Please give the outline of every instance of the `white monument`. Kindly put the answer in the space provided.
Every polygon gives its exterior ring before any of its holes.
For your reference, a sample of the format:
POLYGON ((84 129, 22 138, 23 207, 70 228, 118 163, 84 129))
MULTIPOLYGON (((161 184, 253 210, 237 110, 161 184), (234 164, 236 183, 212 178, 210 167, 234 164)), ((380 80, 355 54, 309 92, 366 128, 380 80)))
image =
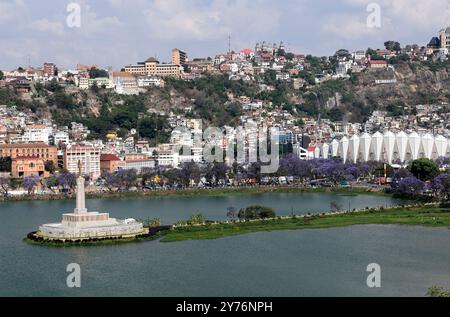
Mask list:
POLYGON ((85 190, 84 186, 85 180, 81 175, 81 162, 79 162, 79 177, 77 178, 76 207, 73 213, 69 213, 63 214, 62 223, 46 224, 40 226, 36 236, 45 240, 62 240, 60 241, 86 240, 95 238, 99 239, 122 238, 131 238, 148 233, 148 228, 144 228, 142 223, 138 222, 134 219, 119 220, 114 218, 110 218, 108 213, 88 212, 85 203, 85 190))

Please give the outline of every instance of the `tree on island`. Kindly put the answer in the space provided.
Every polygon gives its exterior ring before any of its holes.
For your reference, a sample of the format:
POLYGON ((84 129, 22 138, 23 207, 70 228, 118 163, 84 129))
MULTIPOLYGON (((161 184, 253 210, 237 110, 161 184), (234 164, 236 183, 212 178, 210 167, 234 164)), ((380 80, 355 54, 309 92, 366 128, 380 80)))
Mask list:
POLYGON ((339 212, 343 210, 343 207, 339 204, 336 202, 331 202, 330 205, 330 211, 333 212, 339 212))
POLYGON ((272 208, 268 207, 255 205, 256 206, 250 206, 246 208, 242 208, 239 212, 238 217, 241 220, 245 220, 264 219, 277 217, 275 212, 272 208))
POLYGON ((202 225, 206 224, 207 220, 202 214, 195 214, 197 215, 192 215, 189 221, 187 221, 187 224, 190 225, 202 225))
POLYGON ((233 221, 235 221, 237 216, 237 209, 235 207, 231 206, 227 208, 227 218, 228 218, 233 221))

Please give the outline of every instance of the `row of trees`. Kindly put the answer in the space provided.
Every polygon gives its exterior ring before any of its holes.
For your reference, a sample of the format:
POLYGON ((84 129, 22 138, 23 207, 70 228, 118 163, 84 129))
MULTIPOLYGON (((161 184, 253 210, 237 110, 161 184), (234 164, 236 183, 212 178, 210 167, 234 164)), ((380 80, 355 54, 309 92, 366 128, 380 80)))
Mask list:
POLYGON ((52 192, 56 192, 56 189, 64 191, 73 191, 76 186, 76 178, 75 174, 70 173, 66 172, 62 172, 56 176, 52 176, 48 178, 43 179, 36 175, 29 176, 25 177, 20 181, 15 180, 8 178, 0 177, 0 191, 3 195, 7 196, 10 190, 17 188, 22 188, 27 191, 29 195, 33 194, 39 187, 44 188, 50 189, 52 192))
MULTIPOLYGON (((192 162, 183 163, 178 169, 169 169, 158 167, 151 169, 143 169, 140 175, 136 170, 120 170, 114 173, 104 172, 101 176, 103 186, 110 191, 128 191, 134 187, 138 190, 143 187, 168 185, 174 188, 187 188, 202 182, 206 185, 211 187, 228 184, 231 179, 236 184, 250 183, 255 184, 268 184, 267 179, 277 179, 281 176, 291 176, 298 184, 312 181, 325 182, 337 185, 344 181, 349 182, 364 180, 371 180, 375 177, 383 177, 386 173, 388 177, 392 178, 392 187, 397 193, 405 195, 414 195, 429 190, 436 194, 448 195, 450 181, 448 173, 441 173, 439 166, 445 166, 450 164, 450 159, 442 158, 436 162, 426 159, 421 159, 411 162, 409 166, 396 171, 389 165, 385 167, 383 163, 376 162, 358 163, 354 164, 349 162, 345 163, 338 159, 332 159, 302 160, 294 154, 289 154, 281 158, 278 171, 272 175, 261 174, 261 165, 257 163, 242 165, 235 163, 230 166, 224 163, 217 163, 199 164, 192 162)), ((6 195, 11 188, 21 187, 27 190, 30 195, 38 188, 47 188, 53 192, 60 191, 69 192, 74 190, 76 183, 76 176, 66 171, 61 172, 44 179, 34 176, 25 177, 20 183, 6 178, 0 179, 0 190, 6 195)))
POLYGON ((450 198, 450 175, 447 171, 442 173, 438 165, 447 166, 450 162, 450 160, 446 158, 440 158, 437 162, 427 159, 421 159, 413 161, 407 168, 403 168, 395 172, 391 186, 395 192, 401 195, 411 197, 416 197, 427 193, 439 197, 444 200, 450 198))

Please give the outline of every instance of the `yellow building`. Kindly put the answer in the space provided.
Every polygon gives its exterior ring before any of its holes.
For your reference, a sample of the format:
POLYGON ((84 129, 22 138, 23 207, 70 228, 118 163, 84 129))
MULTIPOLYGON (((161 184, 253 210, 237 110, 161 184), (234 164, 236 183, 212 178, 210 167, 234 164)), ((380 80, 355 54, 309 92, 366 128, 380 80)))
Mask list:
POLYGON ((182 73, 181 66, 174 64, 160 64, 158 60, 152 57, 151 57, 144 62, 141 62, 136 65, 130 65, 125 67, 125 72, 135 75, 146 76, 173 77, 180 78, 182 73))

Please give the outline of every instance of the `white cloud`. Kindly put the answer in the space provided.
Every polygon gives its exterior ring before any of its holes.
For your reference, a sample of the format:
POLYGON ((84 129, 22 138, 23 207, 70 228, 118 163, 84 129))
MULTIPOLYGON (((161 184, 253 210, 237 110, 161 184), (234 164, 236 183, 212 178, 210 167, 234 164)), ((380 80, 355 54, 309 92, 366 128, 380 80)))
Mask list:
POLYGON ((144 12, 146 18, 151 30, 155 36, 166 39, 187 39, 203 41, 222 38, 231 33, 235 33, 239 35, 252 33, 260 35, 273 31, 278 26, 280 14, 275 10, 267 2, 242 0, 237 1, 221 0, 214 0, 207 3, 203 1, 167 0, 155 0, 144 12))
POLYGON ((290 48, 301 52, 324 55, 331 54, 340 48, 382 47, 385 40, 398 40, 402 45, 414 42, 423 45, 443 27, 450 24, 449 0, 344 0, 337 3, 326 0, 107 0, 100 1, 88 0, 58 1, 54 0, 0 0, 1 46, 11 48, 11 52, 2 52, 0 68, 23 65, 29 54, 36 63, 50 59, 71 67, 78 62, 95 63, 119 67, 146 57, 151 54, 157 54, 163 59, 170 60, 170 48, 179 46, 187 51, 191 57, 208 56, 222 52, 227 48, 227 37, 231 33, 233 49, 252 47, 256 41, 284 41, 290 48), (367 4, 374 2, 381 5, 382 26, 379 30, 366 27, 367 4), (72 1, 81 5, 81 28, 67 28, 66 23, 66 5, 72 1))
POLYGON ((45 32, 52 33, 56 35, 63 35, 64 33, 64 27, 63 23, 56 21, 49 21, 48 19, 44 18, 45 19, 41 19, 34 21, 30 24, 30 28, 41 32, 45 32))
POLYGON ((364 36, 374 36, 376 35, 387 38, 396 38, 409 37, 420 32, 423 33, 427 32, 430 38, 437 34, 438 30, 450 22, 450 7, 447 0, 379 0, 375 1, 371 0, 345 0, 345 2, 352 7, 352 13, 348 13, 332 14, 328 19, 322 29, 328 32, 332 32, 337 38, 344 39, 360 38, 364 36), (366 18, 370 13, 366 11, 368 3, 376 3, 380 5, 381 9, 381 28, 369 28, 366 24, 366 18))
POLYGON ((26 9, 26 7, 22 0, 12 0, 8 1, 4 0, 0 0, 0 24, 1 24, 13 21, 18 18, 23 14, 26 9))
POLYGON ((335 15, 327 18, 327 22, 323 25, 322 30, 326 32, 330 32, 333 36, 337 36, 343 39, 358 39, 364 36, 374 35, 379 32, 377 28, 370 28, 368 27, 364 16, 342 15, 335 15))
MULTIPOLYGON (((124 25, 117 16, 112 15, 100 16, 97 13, 98 9, 96 10, 93 9, 87 0, 79 0, 76 2, 80 5, 81 9, 80 13, 81 17, 81 24, 80 28, 72 28, 72 35, 92 38, 100 35, 110 33, 113 35, 116 30, 124 25)), ((122 3, 119 1, 109 0, 118 5, 122 3)))

